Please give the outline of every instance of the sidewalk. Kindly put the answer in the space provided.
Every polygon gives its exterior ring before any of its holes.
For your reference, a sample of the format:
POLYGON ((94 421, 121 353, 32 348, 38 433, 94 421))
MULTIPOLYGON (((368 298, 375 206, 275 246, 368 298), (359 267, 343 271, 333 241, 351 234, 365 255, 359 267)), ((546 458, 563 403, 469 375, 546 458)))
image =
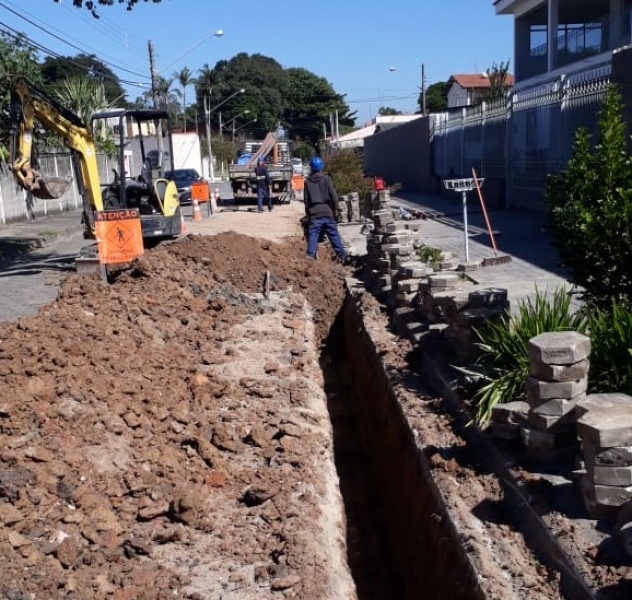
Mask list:
MULTIPOLYGON (((468 273, 469 277, 483 287, 499 287, 507 289, 513 307, 519 300, 535 296, 536 289, 551 295, 554 290, 563 286, 570 291, 572 287, 569 271, 562 266, 547 229, 546 215, 533 212, 517 210, 505 210, 488 213, 499 256, 511 255, 511 262, 495 266, 486 266, 468 273)), ((401 222, 419 224, 423 244, 449 252, 460 261, 465 261, 465 243, 461 195, 454 193, 454 199, 410 194, 391 194, 392 206, 420 211, 427 217, 421 220, 401 222)), ((481 261, 495 256, 476 192, 468 194, 468 236, 469 256, 471 261, 481 261)), ((361 225, 340 225, 341 234, 354 255, 366 254, 366 237, 360 233, 361 225)), ((573 301, 574 306, 579 306, 579 301, 573 301)))
POLYGON ((31 221, 17 222, 4 225, 0 225, 0 261, 5 260, 35 249, 44 247, 60 237, 81 231, 81 210, 74 210, 43 217, 39 217, 31 221))

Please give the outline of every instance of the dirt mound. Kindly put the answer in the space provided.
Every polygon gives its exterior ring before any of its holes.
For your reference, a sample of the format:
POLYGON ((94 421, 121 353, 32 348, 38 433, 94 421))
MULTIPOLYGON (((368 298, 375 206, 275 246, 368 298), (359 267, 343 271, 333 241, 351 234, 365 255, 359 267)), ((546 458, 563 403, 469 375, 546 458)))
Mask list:
POLYGON ((333 597, 330 586, 338 579, 337 597, 352 597, 352 586, 345 578, 343 541, 334 531, 343 518, 335 500, 335 474, 327 468, 331 448, 326 412, 318 402, 318 358, 314 350, 327 332, 342 303, 344 269, 325 257, 307 264, 302 238, 278 244, 227 232, 213 237, 192 236, 153 250, 129 268, 116 272, 109 287, 95 277, 69 276, 62 284, 58 300, 34 316, 0 327, 0 558, 3 566, 0 596, 15 599, 33 597, 98 598, 267 598, 268 594, 304 598, 333 597), (266 278, 271 292, 289 290, 269 300, 251 295, 262 291, 266 278))

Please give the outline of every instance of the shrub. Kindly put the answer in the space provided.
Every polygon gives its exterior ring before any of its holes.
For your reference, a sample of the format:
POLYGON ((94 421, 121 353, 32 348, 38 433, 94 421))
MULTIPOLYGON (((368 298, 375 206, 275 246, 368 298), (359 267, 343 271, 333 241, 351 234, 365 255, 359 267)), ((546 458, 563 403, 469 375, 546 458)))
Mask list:
POLYGON ((363 157, 354 150, 340 150, 325 158, 325 170, 331 177, 338 195, 342 195, 354 192, 358 192, 361 198, 373 191, 373 181, 364 177, 363 157))
POLYGON ((478 345, 481 351, 473 370, 461 370, 476 377, 481 385, 475 393, 473 399, 475 415, 473 420, 482 426, 489 421, 493 407, 497 404, 522 399, 526 396, 525 385, 529 370, 528 341, 533 337, 542 333, 568 330, 586 332, 586 320, 583 314, 571 310, 571 297, 563 287, 554 291, 552 299, 548 300, 546 294, 537 290, 533 301, 529 298, 518 303, 517 312, 506 316, 498 322, 490 322, 475 332, 479 337, 478 345))
POLYGON ((432 268, 436 268, 441 260, 443 255, 441 249, 424 245, 421 245, 416 251, 419 258, 422 262, 432 267, 432 268))
POLYGON ((632 394, 632 311, 625 305, 613 300, 608 308, 596 308, 586 311, 589 327, 591 342, 591 349, 589 385, 591 392, 620 392, 632 394))
POLYGON ((577 130, 572 156, 565 170, 558 175, 548 177, 544 201, 551 215, 554 241, 564 262, 571 268, 575 283, 584 288, 586 299, 596 306, 608 307, 612 298, 630 303, 632 296, 632 158, 626 153, 626 138, 621 96, 613 84, 607 92, 599 118, 599 130, 597 144, 591 149, 592 137, 585 129, 577 130))

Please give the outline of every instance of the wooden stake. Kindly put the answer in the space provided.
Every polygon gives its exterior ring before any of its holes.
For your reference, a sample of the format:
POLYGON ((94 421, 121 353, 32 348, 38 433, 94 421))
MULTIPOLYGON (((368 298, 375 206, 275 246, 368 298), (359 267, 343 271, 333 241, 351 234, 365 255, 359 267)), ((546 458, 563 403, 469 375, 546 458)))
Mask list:
POLYGON ((483 212, 485 220, 491 240, 493 250, 496 257, 497 255, 497 249, 495 240, 489 219, 486 208, 484 200, 478 178, 476 172, 474 168, 472 168, 473 177, 483 212))

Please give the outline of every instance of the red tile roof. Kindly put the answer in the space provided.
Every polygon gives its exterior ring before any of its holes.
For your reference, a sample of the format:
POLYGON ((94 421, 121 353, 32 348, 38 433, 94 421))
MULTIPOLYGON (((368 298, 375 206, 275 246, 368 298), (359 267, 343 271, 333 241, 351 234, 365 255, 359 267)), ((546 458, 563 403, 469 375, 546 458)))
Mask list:
MULTIPOLYGON (((488 77, 484 74, 480 73, 481 74, 455 74, 451 76, 447 83, 447 87, 455 83, 465 89, 482 89, 490 87, 490 82, 488 77)), ((514 84, 514 77, 510 74, 506 74, 506 82, 507 86, 512 87, 514 84)))

